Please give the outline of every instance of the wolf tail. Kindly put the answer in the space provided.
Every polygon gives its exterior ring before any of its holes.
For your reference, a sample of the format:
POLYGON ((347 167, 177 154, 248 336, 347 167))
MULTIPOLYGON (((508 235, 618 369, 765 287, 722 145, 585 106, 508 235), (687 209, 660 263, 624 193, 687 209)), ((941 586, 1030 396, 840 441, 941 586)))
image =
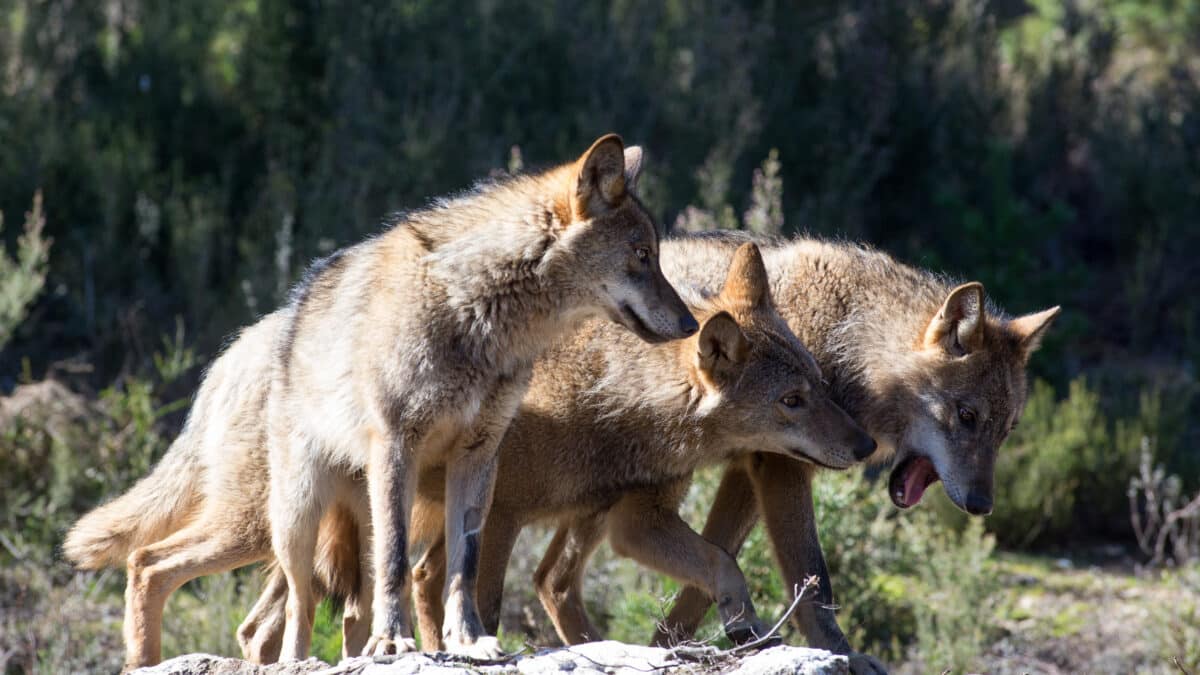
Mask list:
POLYGON ((200 488, 203 472, 195 446, 196 442, 186 428, 155 468, 124 494, 84 515, 69 531, 64 541, 63 552, 68 559, 82 569, 98 569, 108 566, 123 566, 132 551, 162 538, 180 527, 183 520, 193 513, 200 500, 200 488))

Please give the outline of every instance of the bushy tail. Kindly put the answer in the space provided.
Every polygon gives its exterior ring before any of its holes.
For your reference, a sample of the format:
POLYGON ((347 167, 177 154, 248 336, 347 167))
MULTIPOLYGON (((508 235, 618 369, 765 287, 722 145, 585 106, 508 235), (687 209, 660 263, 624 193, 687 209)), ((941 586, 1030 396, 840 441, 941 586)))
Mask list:
POLYGON ((108 566, 123 567, 132 550, 159 540, 180 527, 181 522, 197 507, 200 496, 201 469, 193 441, 185 431, 151 472, 124 494, 84 515, 69 531, 64 542, 63 551, 67 558, 82 569, 97 569, 108 566))

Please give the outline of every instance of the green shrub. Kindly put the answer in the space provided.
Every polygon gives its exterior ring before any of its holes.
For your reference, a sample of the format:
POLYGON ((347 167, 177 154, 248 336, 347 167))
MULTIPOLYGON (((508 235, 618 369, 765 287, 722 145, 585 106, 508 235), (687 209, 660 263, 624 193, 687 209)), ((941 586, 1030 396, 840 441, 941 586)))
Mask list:
POLYGON ((964 531, 956 532, 947 528, 923 527, 909 520, 902 528, 919 563, 916 572, 916 582, 910 590, 916 624, 915 660, 924 663, 928 672, 971 672, 985 667, 980 657, 999 631, 995 624, 1000 586, 993 573, 990 558, 995 543, 993 538, 985 535, 982 519, 971 519, 964 531))
MULTIPOLYGON (((1200 672, 1200 606, 1192 602, 1167 602, 1154 605, 1152 611, 1157 626, 1150 636, 1152 643, 1164 662, 1170 663, 1175 658, 1180 671, 1190 673, 1200 672)), ((1180 588, 1182 597, 1200 597, 1200 562, 1194 561, 1189 565, 1168 573, 1171 583, 1180 588)))
MULTIPOLYGON (((23 231, 17 242, 17 256, 11 259, 4 251, 0 249, 0 349, 5 346, 15 330, 25 318, 29 306, 42 290, 45 282, 51 240, 42 236, 45 225, 41 192, 35 194, 31 211, 26 214, 23 231)), ((0 234, 3 230, 3 214, 0 212, 0 234)))
POLYGON ((1120 498, 1120 509, 1124 510, 1124 489, 1129 476, 1136 467, 1136 455, 1113 452, 1109 424, 1100 406, 1100 396, 1082 380, 1072 381, 1068 396, 1060 402, 1050 384, 1040 380, 1034 383, 1019 425, 1001 449, 996 471, 995 511, 987 520, 988 527, 1006 545, 1024 547, 1043 536, 1061 534, 1072 524, 1077 498, 1096 498, 1115 505, 1108 493, 1120 498))
MULTIPOLYGON (((994 610, 999 590, 989 564, 995 540, 985 535, 983 521, 974 518, 961 530, 929 508, 901 512, 892 505, 882 485, 851 474, 825 474, 820 476, 815 491, 819 530, 835 591, 839 621, 855 649, 895 662, 907 660, 928 665, 928 671, 962 670, 973 664, 996 631, 994 610)), ((936 487, 930 497, 946 501, 936 487)))

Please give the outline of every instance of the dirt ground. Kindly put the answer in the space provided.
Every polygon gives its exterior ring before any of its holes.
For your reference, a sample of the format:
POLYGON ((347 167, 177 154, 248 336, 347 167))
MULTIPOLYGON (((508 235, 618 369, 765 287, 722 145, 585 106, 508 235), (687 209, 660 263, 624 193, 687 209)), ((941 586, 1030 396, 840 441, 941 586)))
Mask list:
POLYGON ((1078 559, 999 554, 1007 594, 1003 615, 998 622, 1005 635, 988 650, 984 661, 990 665, 988 672, 997 674, 1020 673, 1193 673, 1200 654, 1200 567, 1187 570, 1143 570, 1116 549, 1089 551, 1078 559))

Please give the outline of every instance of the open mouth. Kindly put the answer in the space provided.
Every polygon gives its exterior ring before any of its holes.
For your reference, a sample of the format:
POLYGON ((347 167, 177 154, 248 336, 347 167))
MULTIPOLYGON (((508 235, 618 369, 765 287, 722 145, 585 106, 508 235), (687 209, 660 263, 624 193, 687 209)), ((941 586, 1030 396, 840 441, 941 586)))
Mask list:
POLYGON ((638 337, 647 342, 654 343, 666 342, 669 339, 661 335, 649 327, 633 310, 628 304, 622 303, 620 306, 620 312, 621 316, 624 320, 620 322, 635 333, 638 337))
POLYGON ((832 470, 839 471, 845 470, 849 466, 836 466, 818 460, 803 450, 793 448, 791 452, 799 458, 818 466, 832 470))
POLYGON ((926 489, 940 478, 930 459, 920 455, 912 455, 905 459, 893 468, 889 480, 889 494, 894 504, 899 508, 906 509, 919 503, 926 489))

